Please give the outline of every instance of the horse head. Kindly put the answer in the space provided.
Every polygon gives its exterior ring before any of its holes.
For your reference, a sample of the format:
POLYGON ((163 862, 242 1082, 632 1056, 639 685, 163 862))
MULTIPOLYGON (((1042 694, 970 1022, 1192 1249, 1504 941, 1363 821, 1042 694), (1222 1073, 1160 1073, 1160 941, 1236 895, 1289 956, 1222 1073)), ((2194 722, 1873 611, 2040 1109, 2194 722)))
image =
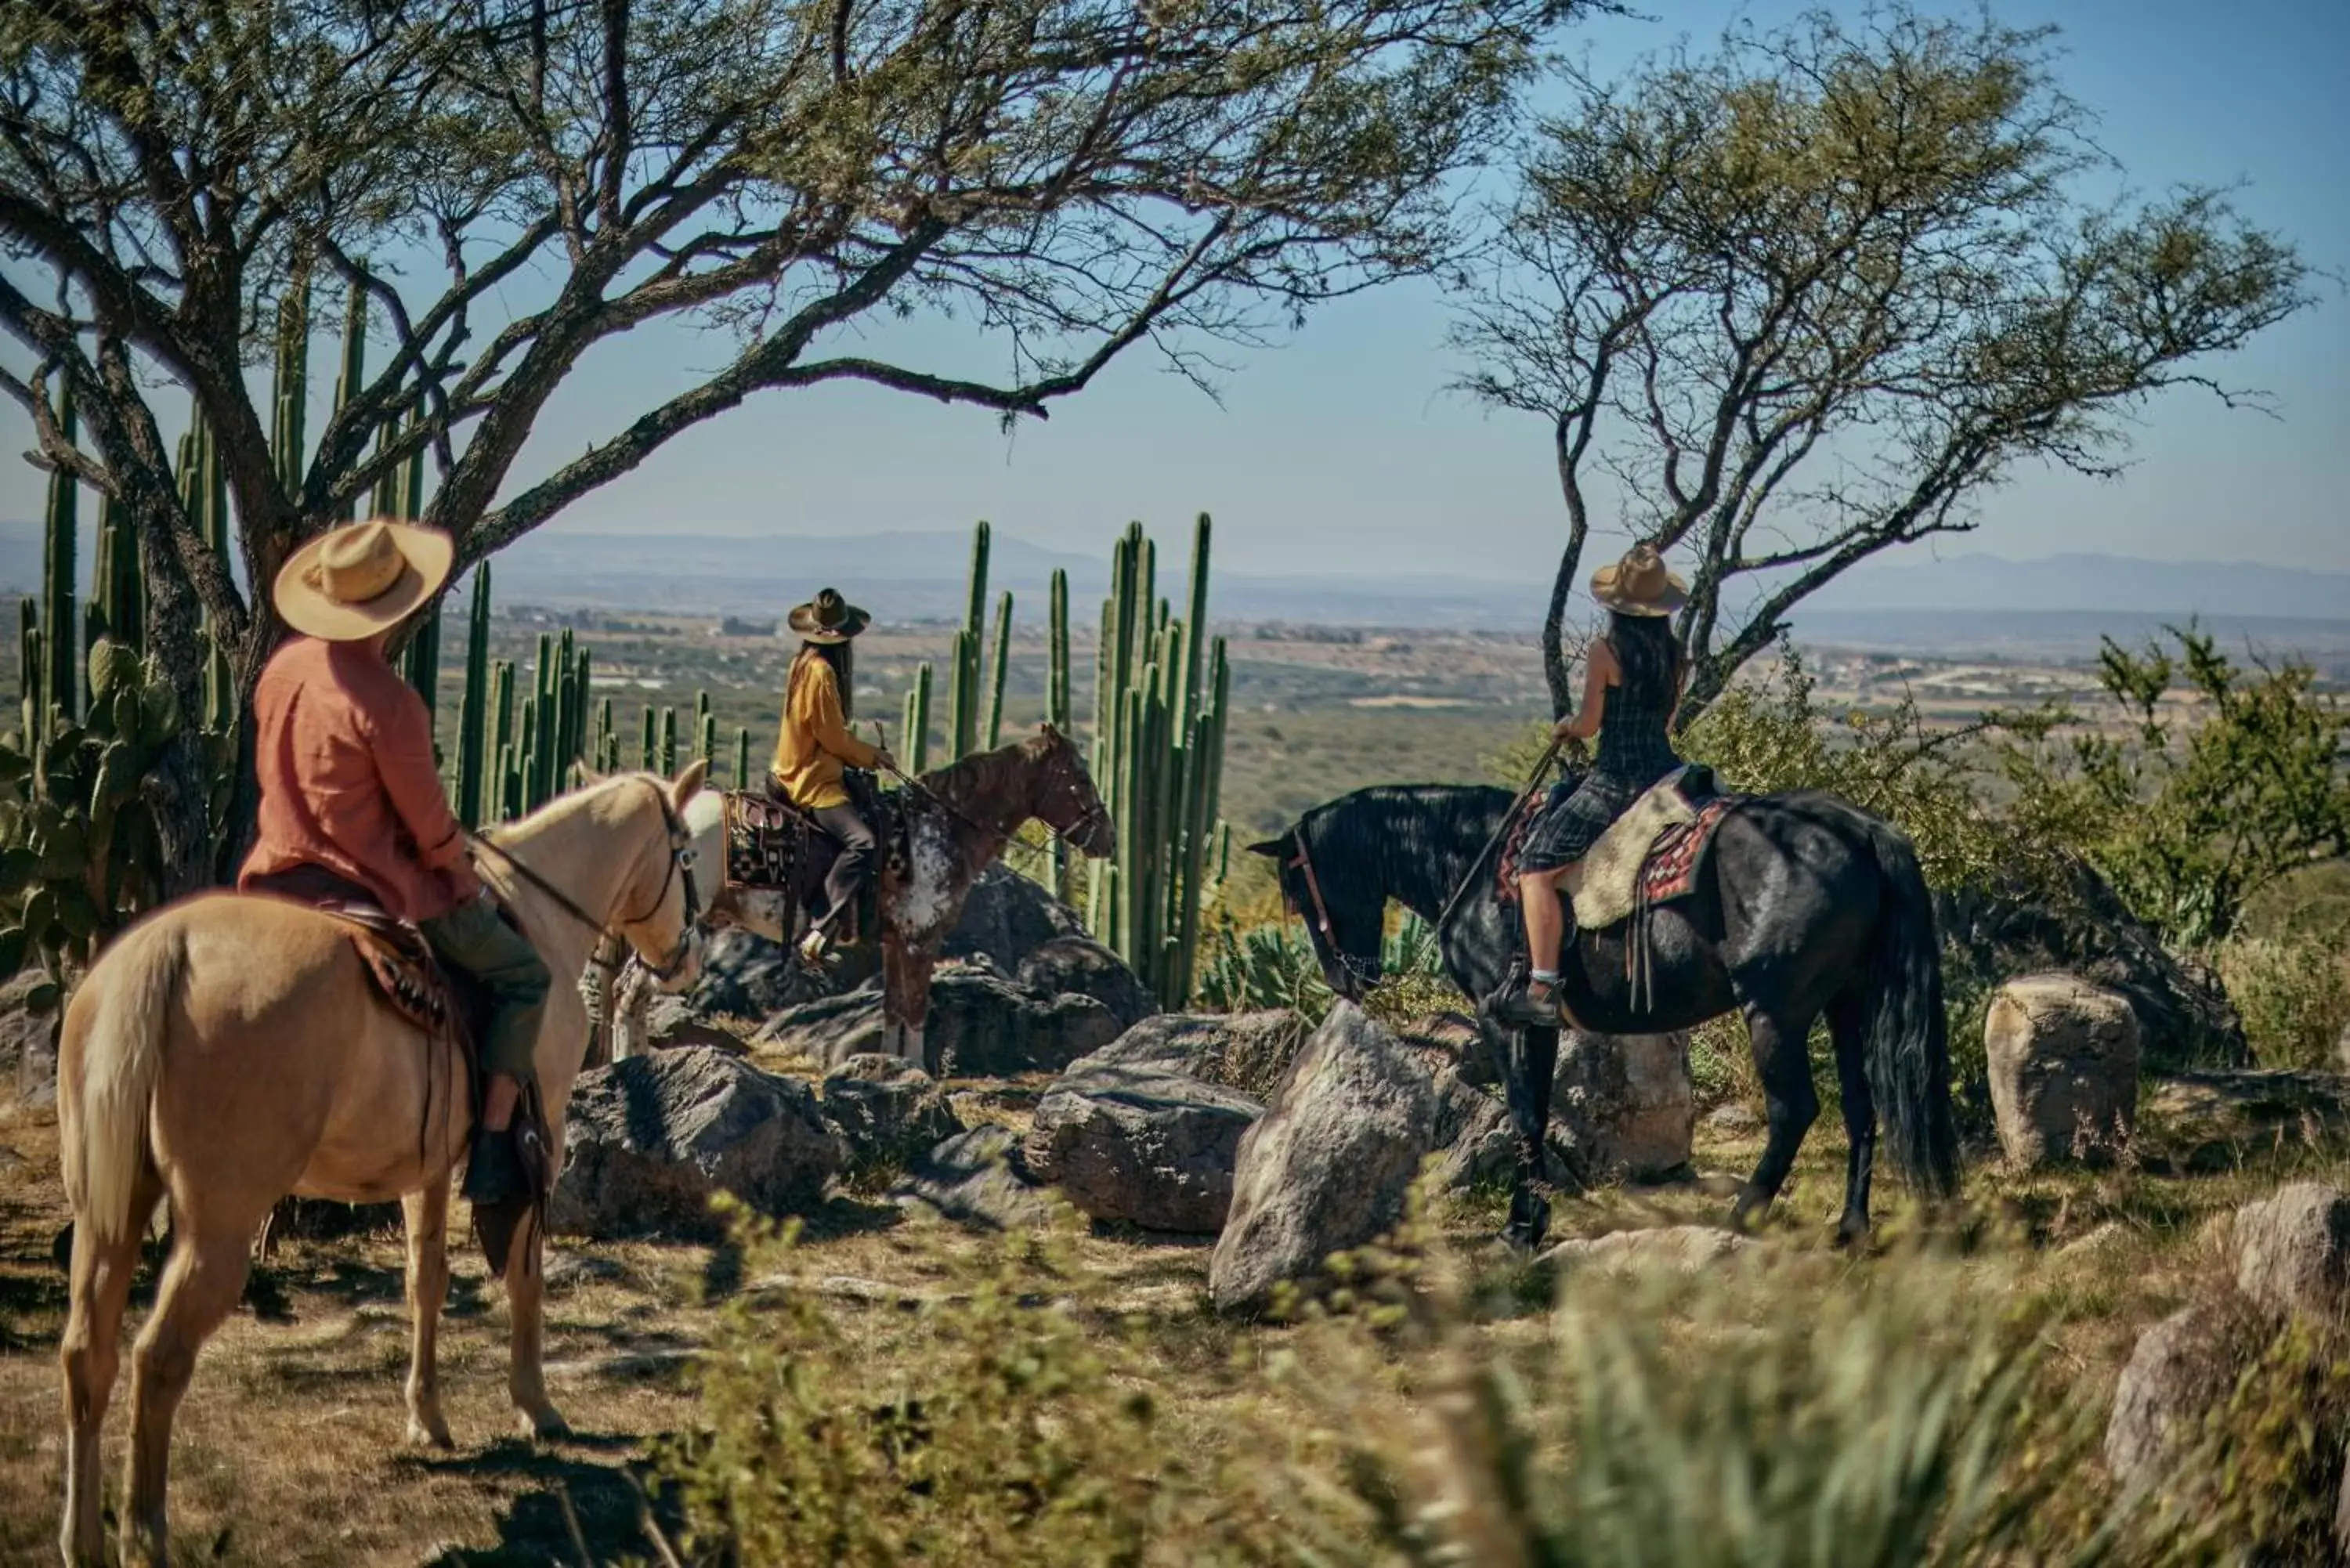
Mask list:
POLYGON ((1275 838, 1247 846, 1249 851, 1274 860, 1286 909, 1303 917, 1315 957, 1333 992, 1357 1003, 1380 978, 1385 896, 1380 891, 1364 889, 1351 857, 1331 844, 1327 836, 1313 832, 1310 815, 1275 838))
POLYGON ((687 808, 702 789, 708 763, 697 760, 670 781, 648 774, 638 776, 646 786, 645 810, 640 822, 649 840, 632 862, 632 870, 617 900, 613 930, 627 941, 645 968, 670 992, 682 991, 699 978, 701 965, 700 920, 704 907, 695 867, 699 857, 694 831, 688 822, 687 808))
POLYGON ((1033 815, 1089 857, 1100 859, 1115 852, 1116 827, 1075 744, 1053 724, 1041 723, 1028 747, 1041 764, 1035 775, 1033 815))

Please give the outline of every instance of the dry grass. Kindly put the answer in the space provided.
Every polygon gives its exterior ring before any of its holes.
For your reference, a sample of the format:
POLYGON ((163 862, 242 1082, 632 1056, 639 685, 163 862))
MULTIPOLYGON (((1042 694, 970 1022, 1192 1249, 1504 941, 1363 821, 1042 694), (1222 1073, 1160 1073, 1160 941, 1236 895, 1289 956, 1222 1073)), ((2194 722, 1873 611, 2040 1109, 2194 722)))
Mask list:
MULTIPOLYGON (((696 1428, 690 1354, 711 1338, 722 1306, 773 1289, 723 1246, 562 1245, 551 1268, 548 1357, 553 1388, 579 1437, 546 1446, 513 1438, 504 1394, 504 1306, 475 1256, 460 1256, 442 1355, 457 1453, 419 1456, 399 1449, 406 1339, 396 1235, 288 1245, 206 1354, 180 1421, 172 1503, 188 1559, 254 1564, 574 1562, 560 1499, 567 1495, 598 1558, 642 1552, 626 1469, 645 1459, 650 1439, 696 1428)), ((2137 1332, 2187 1300, 2211 1269, 2208 1232, 2214 1217, 2289 1176, 2341 1172, 2340 1151, 2301 1147, 2262 1153, 2226 1174, 2175 1178, 2130 1169, 2023 1179, 1977 1170, 1970 1235, 2015 1231, 2036 1254, 2017 1288, 2058 1318, 2047 1353, 2085 1388, 2107 1389, 2137 1332)), ((48 1115, 1 1106, 0 1204, 0 1564, 51 1560, 59 1459, 56 1362, 64 1284, 47 1255, 64 1212, 48 1115)), ((1206 1248, 1077 1233, 1071 1260, 1102 1306, 1098 1331, 1138 1334, 1144 1353, 1180 1379, 1185 1396, 1163 1418, 1177 1441, 1211 1446, 1228 1428, 1232 1404, 1290 1331, 1232 1328, 1206 1310, 1206 1248)), ((1005 1242, 846 1197, 811 1224, 792 1271, 830 1304, 842 1355, 882 1376, 923 1322, 903 1303, 936 1294, 1001 1252, 1005 1242)), ((1611 1189, 1564 1209, 1562 1234, 1720 1219, 1729 1189, 1758 1152, 1752 1137, 1701 1134, 1696 1179, 1673 1187, 1611 1189)), ((1843 1140, 1825 1124, 1814 1136, 1772 1231, 1783 1247, 1825 1254, 1841 1195, 1843 1140)), ((1486 1333, 1503 1339, 1530 1332, 1509 1299, 1539 1299, 1541 1286, 1488 1258, 1486 1333)), ((963 1088, 965 1116, 1022 1121, 1029 1096, 963 1088)), ((1464 1241, 1491 1231, 1490 1198, 1452 1206, 1437 1221, 1464 1241)), ((119 1387, 109 1436, 109 1478, 119 1461, 126 1389, 119 1387)))

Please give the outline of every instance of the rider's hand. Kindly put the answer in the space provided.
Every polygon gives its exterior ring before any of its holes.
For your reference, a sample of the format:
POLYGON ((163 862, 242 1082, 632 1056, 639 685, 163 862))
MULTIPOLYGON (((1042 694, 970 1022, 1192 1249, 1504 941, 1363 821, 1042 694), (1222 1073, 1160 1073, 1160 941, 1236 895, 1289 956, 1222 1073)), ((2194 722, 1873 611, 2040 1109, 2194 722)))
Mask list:
POLYGON ((885 747, 879 747, 877 751, 877 763, 879 767, 888 771, 896 771, 898 765, 892 753, 885 747))
POLYGON ((1555 742, 1565 743, 1575 739, 1572 730, 1574 720, 1573 715, 1560 720, 1555 724, 1551 733, 1551 739, 1555 742))

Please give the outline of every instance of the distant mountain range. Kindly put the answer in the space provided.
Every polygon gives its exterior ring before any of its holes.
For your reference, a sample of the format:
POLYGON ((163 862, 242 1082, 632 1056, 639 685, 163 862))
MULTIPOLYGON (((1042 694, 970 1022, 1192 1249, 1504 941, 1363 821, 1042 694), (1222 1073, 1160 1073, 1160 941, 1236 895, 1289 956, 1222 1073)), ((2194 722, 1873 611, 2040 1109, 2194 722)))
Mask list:
MULTIPOLYGON (((2230 562, 2161 562, 2096 554, 2022 560, 1970 555, 1864 564, 1796 610, 1796 633, 1809 642, 1939 650, 2093 649, 2100 630, 2130 637, 2194 615, 2221 632, 2282 646, 2350 647, 2350 575, 2230 562)), ((960 531, 765 538, 535 533, 495 558, 500 601, 771 618, 827 582, 889 620, 959 618, 971 538, 960 531)), ((1538 625, 1548 594, 1546 565, 1513 580, 1449 575, 1258 575, 1217 568, 1211 604, 1218 621, 1508 628, 1538 625)), ((1106 559, 1046 549, 998 530, 992 540, 991 584, 1039 606, 1052 571, 1065 569, 1081 603, 1107 589, 1106 559)), ((39 581, 41 545, 36 524, 0 522, 0 586, 26 589, 39 581)), ((1160 592, 1180 595, 1187 543, 1180 534, 1160 540, 1160 592)))

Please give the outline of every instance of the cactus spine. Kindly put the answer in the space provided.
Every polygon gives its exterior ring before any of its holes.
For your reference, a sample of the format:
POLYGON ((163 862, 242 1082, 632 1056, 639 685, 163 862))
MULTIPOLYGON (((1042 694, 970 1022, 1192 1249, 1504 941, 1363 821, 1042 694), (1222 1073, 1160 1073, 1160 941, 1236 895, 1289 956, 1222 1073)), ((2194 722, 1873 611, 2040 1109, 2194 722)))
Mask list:
POLYGON ((904 754, 899 764, 910 774, 919 775, 928 770, 928 739, 931 717, 932 665, 925 660, 917 667, 914 685, 908 693, 901 727, 901 744, 904 754))
POLYGON ((1218 803, 1230 672, 1224 643, 1205 634, 1211 520, 1203 514, 1196 524, 1185 616, 1178 619, 1155 591, 1155 546, 1138 524, 1129 526, 1114 551, 1111 596, 1105 605, 1097 664, 1093 777, 1106 789, 1118 836, 1116 863, 1093 877, 1087 917, 1095 937, 1122 954, 1169 1008, 1188 1001, 1197 949, 1199 916, 1218 803))

